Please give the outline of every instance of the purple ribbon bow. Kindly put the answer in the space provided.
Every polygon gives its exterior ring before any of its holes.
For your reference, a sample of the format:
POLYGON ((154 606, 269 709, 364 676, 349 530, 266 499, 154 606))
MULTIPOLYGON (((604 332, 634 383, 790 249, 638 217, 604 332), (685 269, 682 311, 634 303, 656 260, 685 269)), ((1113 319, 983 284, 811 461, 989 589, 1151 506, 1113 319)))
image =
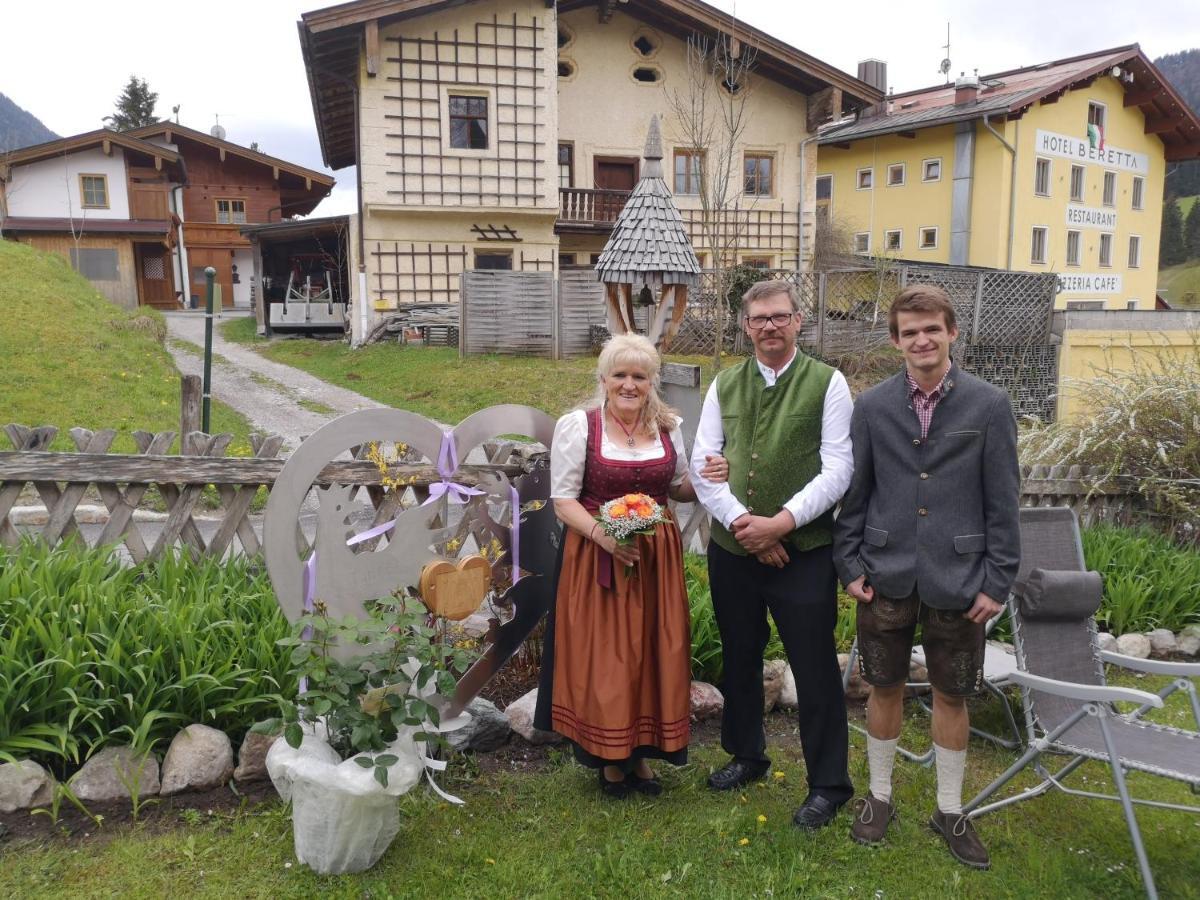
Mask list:
POLYGON ((443 434, 437 465, 437 470, 443 481, 430 486, 429 497, 421 506, 428 505, 444 495, 448 496, 449 501, 458 504, 465 503, 470 496, 483 495, 484 491, 469 487, 449 480, 458 468, 458 460, 455 442, 452 431, 447 430, 443 434))

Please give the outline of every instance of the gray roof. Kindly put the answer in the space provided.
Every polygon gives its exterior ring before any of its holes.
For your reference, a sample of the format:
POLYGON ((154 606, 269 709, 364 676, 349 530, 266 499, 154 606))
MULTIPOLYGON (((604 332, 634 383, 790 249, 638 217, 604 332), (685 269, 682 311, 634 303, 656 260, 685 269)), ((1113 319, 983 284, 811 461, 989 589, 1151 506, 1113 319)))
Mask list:
MULTIPOLYGON (((866 117, 841 127, 822 132, 818 145, 838 144, 842 142, 903 131, 913 131, 924 128, 981 118, 983 115, 1006 112, 1015 104, 1021 104, 1026 98, 1020 95, 1004 94, 963 104, 928 107, 921 110, 903 111, 866 117)), ((1042 91, 1035 89, 1027 92, 1031 103, 1042 91)))
POLYGON ((677 207, 663 177, 661 160, 663 156, 657 116, 653 116, 648 131, 641 177, 623 208, 595 267, 598 279, 603 282, 658 286, 665 284, 695 284, 701 271, 677 207))

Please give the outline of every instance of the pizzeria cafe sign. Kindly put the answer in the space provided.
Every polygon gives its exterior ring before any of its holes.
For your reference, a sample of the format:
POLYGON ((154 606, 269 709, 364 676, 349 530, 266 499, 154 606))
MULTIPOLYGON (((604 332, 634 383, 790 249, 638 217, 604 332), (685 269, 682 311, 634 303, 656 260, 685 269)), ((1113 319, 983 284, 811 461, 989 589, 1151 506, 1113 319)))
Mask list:
POLYGON ((1099 273, 1071 273, 1058 275, 1059 294, 1086 294, 1119 295, 1122 291, 1122 278, 1121 274, 1099 273))
POLYGON ((1077 162, 1098 164, 1108 168, 1119 169, 1142 175, 1149 174, 1149 160, 1147 155, 1118 148, 1103 142, 1094 147, 1086 137, 1082 139, 1076 137, 1038 129, 1036 133, 1036 153, 1070 159, 1077 162))

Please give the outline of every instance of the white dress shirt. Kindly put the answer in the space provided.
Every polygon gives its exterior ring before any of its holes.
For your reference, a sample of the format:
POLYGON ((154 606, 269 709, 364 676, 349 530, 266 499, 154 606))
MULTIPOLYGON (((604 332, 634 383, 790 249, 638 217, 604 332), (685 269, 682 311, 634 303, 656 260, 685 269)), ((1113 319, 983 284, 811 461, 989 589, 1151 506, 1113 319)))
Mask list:
MULTIPOLYGON (((791 513, 797 528, 810 522, 834 506, 848 489, 853 471, 850 425, 853 403, 847 382, 840 371, 834 370, 828 387, 823 408, 820 451, 821 471, 783 505, 791 513)), ((736 519, 748 511, 733 494, 727 482, 710 482, 698 475, 707 455, 722 454, 725 441, 716 380, 714 378, 704 401, 691 457, 692 482, 700 502, 709 513, 727 528, 736 519)), ((770 389, 797 358, 793 357, 777 372, 756 359, 759 371, 770 389)), ((768 516, 774 512, 763 510, 768 516)))
MULTIPOLYGON (((582 492, 588 430, 587 411, 575 410, 561 417, 556 424, 551 446, 551 499, 578 499, 582 492)), ((622 440, 619 444, 610 439, 601 415, 602 430, 601 455, 608 459, 623 461, 657 461, 667 455, 658 433, 654 434, 654 443, 648 447, 631 448, 622 440)), ((687 472, 688 460, 685 452, 680 424, 682 420, 677 417, 676 424, 669 434, 677 456, 675 470, 671 484, 677 487, 687 472)))

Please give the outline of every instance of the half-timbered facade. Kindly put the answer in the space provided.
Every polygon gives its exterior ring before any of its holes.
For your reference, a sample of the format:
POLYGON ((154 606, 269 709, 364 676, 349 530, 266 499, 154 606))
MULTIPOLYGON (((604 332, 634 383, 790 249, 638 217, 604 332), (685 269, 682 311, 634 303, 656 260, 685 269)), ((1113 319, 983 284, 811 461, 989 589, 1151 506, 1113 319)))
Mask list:
POLYGON ((879 91, 767 35, 738 23, 699 0, 638 0, 629 3, 484 0, 461 2, 361 0, 305 14, 299 26, 322 150, 329 167, 360 166, 360 226, 354 251, 358 263, 356 339, 369 327, 371 314, 405 304, 457 301, 460 273, 470 269, 546 271, 593 264, 636 180, 645 130, 653 114, 661 117, 668 182, 704 264, 699 180, 705 170, 672 109, 672 93, 688 90, 688 39, 721 41, 752 61, 753 84, 730 84, 729 93, 747 90, 746 128, 739 137, 733 168, 738 191, 728 222, 738 233, 726 260, 770 268, 806 265, 805 233, 811 228, 815 152, 808 142, 820 122, 880 99, 879 91))

